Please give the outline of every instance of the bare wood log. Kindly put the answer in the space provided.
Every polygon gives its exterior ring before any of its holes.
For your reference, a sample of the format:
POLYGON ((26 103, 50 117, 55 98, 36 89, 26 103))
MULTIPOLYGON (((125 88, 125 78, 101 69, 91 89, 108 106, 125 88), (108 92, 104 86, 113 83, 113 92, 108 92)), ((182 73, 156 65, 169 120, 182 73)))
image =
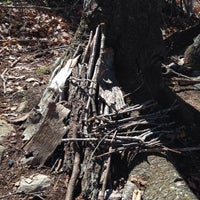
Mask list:
POLYGON ((47 116, 46 117, 41 124, 39 129, 33 136, 25 145, 23 148, 27 154, 32 154, 34 158, 31 163, 33 166, 39 164, 39 167, 42 167, 54 151, 56 148, 61 142, 61 140, 66 133, 67 129, 67 128, 63 122, 64 119, 68 117, 70 110, 66 108, 62 105, 51 102, 48 106, 47 116))
POLYGON ((183 31, 177 32, 171 35, 167 38, 164 41, 165 44, 170 52, 169 54, 174 54, 172 53, 178 50, 178 49, 185 48, 187 46, 188 46, 193 43, 193 38, 194 38, 199 34, 200 24, 198 23, 183 31))
POLYGON ((59 93, 60 101, 64 99, 64 89, 66 81, 70 76, 74 67, 75 67, 78 62, 78 60, 80 56, 81 55, 77 56, 73 59, 69 59, 64 67, 62 68, 61 69, 55 76, 51 81, 51 82, 48 88, 52 90, 56 93, 59 93))
POLYGON ((113 72, 114 70, 113 64, 114 56, 114 51, 111 49, 104 49, 104 51, 102 55, 102 63, 100 66, 100 70, 101 74, 99 76, 99 95, 108 106, 112 113, 113 110, 117 112, 126 106, 125 105, 125 104, 122 92, 118 84, 113 72))
POLYGON ((71 178, 70 179, 67 189, 67 191, 66 195, 65 200, 72 200, 73 198, 73 194, 75 187, 78 176, 80 172, 79 166, 80 164, 80 155, 77 151, 75 155, 74 165, 71 178))
POLYGON ((64 54, 64 55, 57 59, 54 64, 52 68, 53 68, 53 71, 49 81, 49 85, 50 84, 52 80, 61 69, 63 67, 65 59, 66 59, 66 54, 64 54))

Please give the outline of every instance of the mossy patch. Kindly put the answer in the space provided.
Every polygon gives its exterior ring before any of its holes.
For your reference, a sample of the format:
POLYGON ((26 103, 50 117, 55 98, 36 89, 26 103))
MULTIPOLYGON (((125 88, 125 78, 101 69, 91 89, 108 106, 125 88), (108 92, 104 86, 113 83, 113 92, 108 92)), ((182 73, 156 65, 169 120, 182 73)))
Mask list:
POLYGON ((40 68, 36 70, 36 73, 41 74, 49 75, 51 72, 52 71, 48 68, 40 68))

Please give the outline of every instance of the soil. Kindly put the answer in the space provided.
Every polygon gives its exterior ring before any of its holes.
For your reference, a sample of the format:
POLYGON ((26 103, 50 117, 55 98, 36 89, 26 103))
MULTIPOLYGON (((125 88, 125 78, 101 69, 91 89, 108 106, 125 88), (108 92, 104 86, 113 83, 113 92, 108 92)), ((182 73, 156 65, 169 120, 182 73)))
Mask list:
MULTIPOLYGON (((0 22, 0 35, 2 39, 0 41, 0 87, 0 118, 10 122, 27 114, 39 101, 43 92, 47 85, 52 70, 52 66, 56 59, 62 55, 68 47, 74 34, 74 31, 79 22, 81 11, 78 5, 72 11, 67 20, 56 13, 45 9, 7 8, 0 8, 1 17, 0 22), (2 75, 5 80, 5 85, 3 84, 2 75), (17 22, 13 24, 13 20, 17 22)), ((39 194, 26 194, 8 195, 5 199, 15 200, 19 199, 23 200, 28 199, 64 199, 66 191, 66 174, 53 174, 50 167, 43 168, 39 169, 30 167, 21 163, 20 160, 23 154, 21 147, 24 145, 22 139, 23 126, 19 123, 13 125, 15 129, 2 145, 7 148, 4 152, 0 167, 0 197, 15 192, 21 176, 29 177, 30 175, 38 173, 49 175, 53 181, 51 187, 39 194)), ((181 98, 181 100, 190 106, 199 113, 200 109, 200 91, 192 86, 181 86, 173 79, 174 77, 167 78, 167 80, 175 94, 181 98)), ((199 174, 194 174, 183 167, 186 180, 198 196, 199 187, 200 183, 199 174)), ((180 142, 186 145, 186 138, 181 138, 180 142)), ((195 160, 200 159, 198 155, 194 154, 193 157, 195 160)), ((193 127, 190 123, 187 127, 193 127)), ((12 4, 10 6, 16 6, 12 4)))
MULTIPOLYGON (((70 5, 68 5, 68 10, 71 10, 67 19, 55 12, 40 8, 15 8, 21 6, 44 6, 42 5, 33 5, 28 3, 18 4, 1 4, 2 5, 14 7, 14 8, 4 8, 0 7, 0 34, 2 39, 0 41, 0 72, 1 76, 0 81, 0 118, 9 122, 22 116, 24 116, 34 108, 39 101, 44 90, 47 86, 52 70, 52 66, 56 59, 63 55, 63 54, 69 46, 80 18, 80 7, 78 4, 72 11, 70 5), (2 78, 6 81, 4 86, 2 78)), ((53 199, 64 199, 66 191, 65 180, 66 182, 66 174, 55 174, 51 173, 51 168, 39 169, 35 168, 31 168, 25 165, 21 164, 20 160, 23 153, 21 148, 24 144, 22 138, 23 127, 19 124, 13 124, 15 129, 2 145, 6 147, 0 166, 0 198, 5 195, 16 192, 16 183, 19 182, 21 176, 29 177, 31 175, 39 173, 49 175, 52 180, 52 184, 50 188, 39 194, 21 195, 8 195, 5 199, 53 199)))

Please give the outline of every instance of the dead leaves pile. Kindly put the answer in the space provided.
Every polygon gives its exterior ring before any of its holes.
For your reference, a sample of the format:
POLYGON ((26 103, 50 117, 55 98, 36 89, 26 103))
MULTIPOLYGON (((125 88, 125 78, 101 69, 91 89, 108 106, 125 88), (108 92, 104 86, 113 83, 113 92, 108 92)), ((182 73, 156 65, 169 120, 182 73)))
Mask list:
POLYGON ((48 48, 54 46, 66 45, 70 44, 70 41, 73 36, 73 34, 70 30, 68 23, 60 16, 56 16, 52 14, 49 10, 35 8, 31 8, 26 4, 22 5, 22 4, 16 6, 12 4, 7 5, 0 4, 0 39, 1 53, 21 52, 28 51, 32 51, 39 48, 43 49, 48 48), (10 7, 4 7, 8 5, 10 7))
MULTIPOLYGON (((72 30, 75 26, 72 21, 68 22, 63 17, 56 14, 50 9, 46 9, 42 6, 33 5, 24 1, 21 3, 0 3, 0 96, 1 100, 0 105, 0 118, 5 117, 10 120, 10 117, 17 117, 18 113, 23 111, 16 112, 21 104, 25 105, 27 100, 34 105, 29 105, 30 109, 38 102, 35 99, 37 93, 38 99, 48 81, 52 65, 57 58, 60 57, 69 45, 74 34, 72 30)), ((81 16, 69 16, 74 18, 81 16)))

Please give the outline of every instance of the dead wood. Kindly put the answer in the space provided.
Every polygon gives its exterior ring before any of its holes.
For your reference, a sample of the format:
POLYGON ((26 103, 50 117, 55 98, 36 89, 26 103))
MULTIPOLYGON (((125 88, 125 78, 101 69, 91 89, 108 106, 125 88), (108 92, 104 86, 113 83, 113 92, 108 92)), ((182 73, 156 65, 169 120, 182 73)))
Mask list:
MULTIPOLYGON (((143 104, 133 105, 127 105, 124 100, 124 96, 122 91, 115 76, 114 63, 114 50, 105 46, 104 24, 100 24, 97 28, 95 34, 90 33, 89 40, 84 53, 79 54, 80 47, 78 47, 74 57, 67 60, 66 54, 57 62, 48 87, 45 91, 37 110, 33 112, 33 119, 29 118, 29 125, 25 131, 33 131, 34 134, 30 140, 25 144, 24 149, 28 154, 32 154, 34 158, 31 164, 36 165, 43 166, 59 144, 64 143, 64 147, 65 155, 62 164, 62 170, 68 174, 66 200, 70 200, 74 199, 76 194, 78 185, 81 187, 81 195, 86 199, 104 199, 106 191, 111 184, 112 160, 113 154, 117 152, 122 155, 124 151, 131 151, 134 155, 149 149, 162 147, 160 140, 163 135, 174 134, 173 123, 168 118, 169 113, 176 108, 175 106, 165 109, 158 109, 157 104, 153 101, 144 102, 143 104), (140 114, 140 112, 145 111, 149 114, 140 114), (39 120, 37 117, 39 111, 39 120)), ((56 169, 56 163, 52 169, 56 169)))
POLYGON ((5 73, 9 70, 6 68, 3 72, 0 77, 2 79, 3 85, 3 89, 5 95, 6 92, 6 81, 4 77, 5 73))
POLYGON ((68 117, 70 110, 66 108, 62 105, 61 104, 57 104, 54 102, 50 102, 48 106, 48 110, 45 118, 41 124, 38 131, 34 134, 32 138, 27 142, 23 148, 27 154, 28 155, 32 155, 33 157, 33 161, 32 159, 31 165, 38 165, 39 163, 39 167, 42 167, 55 150, 59 144, 60 144, 61 140, 66 133, 67 128, 65 124, 63 123, 64 119, 68 117))

